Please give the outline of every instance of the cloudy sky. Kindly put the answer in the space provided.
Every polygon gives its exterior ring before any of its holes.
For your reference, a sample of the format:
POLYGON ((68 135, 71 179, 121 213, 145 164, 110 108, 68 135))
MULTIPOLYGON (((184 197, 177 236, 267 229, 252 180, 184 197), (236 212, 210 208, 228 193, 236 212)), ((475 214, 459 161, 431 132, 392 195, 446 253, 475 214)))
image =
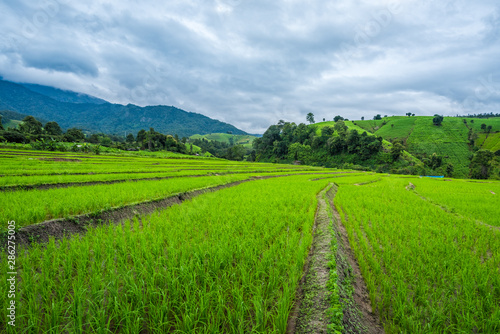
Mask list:
POLYGON ((171 105, 230 123, 250 133, 260 133, 280 120, 304 122, 307 112, 313 112, 317 121, 341 115, 350 119, 371 118, 376 114, 401 115, 410 112, 420 115, 500 112, 500 5, 497 0, 405 0, 371 1, 275 0, 142 0, 90 0, 78 2, 66 0, 0 0, 0 75, 10 81, 36 83, 87 93, 115 103, 145 105, 171 105))

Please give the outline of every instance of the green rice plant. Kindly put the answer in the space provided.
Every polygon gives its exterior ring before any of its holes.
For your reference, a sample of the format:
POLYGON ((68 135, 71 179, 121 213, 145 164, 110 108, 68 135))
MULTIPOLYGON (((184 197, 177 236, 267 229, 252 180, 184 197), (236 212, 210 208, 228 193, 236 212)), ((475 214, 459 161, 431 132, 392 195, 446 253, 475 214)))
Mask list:
MULTIPOLYGON (((0 202, 6 204, 0 206, 0 219, 4 221, 15 219, 17 228, 41 222, 46 220, 93 212, 100 210, 146 201, 164 198, 175 194, 246 179, 250 178, 253 174, 236 174, 234 175, 211 176, 192 178, 178 178, 155 181, 144 181, 120 183, 107 185, 97 185, 89 187, 81 187, 59 188, 44 190, 31 190, 0 193, 0 202)), ((7 228, 3 226, 2 230, 7 228)))
POLYGON ((419 195, 424 197, 447 211, 465 216, 472 220, 476 220, 492 226, 500 226, 500 181, 476 182, 478 181, 450 180, 445 181, 436 179, 423 178, 411 180, 415 187, 415 192, 419 195))
POLYGON ((460 217, 445 211, 405 189, 408 179, 384 178, 379 182, 363 186, 344 185, 339 188, 335 203, 347 230, 351 246, 355 253, 369 290, 373 308, 378 311, 385 323, 386 333, 406 333, 444 333, 471 332, 495 333, 500 331, 500 276, 498 270, 500 266, 500 239, 497 232, 466 217, 460 217))
MULTIPOLYGON (((18 276, 22 290, 17 299, 18 310, 16 326, 40 332, 102 332, 125 333, 147 331, 151 332, 242 333, 285 333, 289 313, 293 303, 295 293, 312 240, 312 230, 317 203, 316 194, 327 185, 327 181, 309 182, 310 176, 294 176, 248 182, 213 193, 207 193, 183 204, 121 225, 109 225, 91 229, 85 236, 49 243, 44 246, 36 245, 18 255, 18 276)), ((13 330, 0 322, 0 331, 9 333, 13 330)), ((0 287, 6 288, 3 271, 0 275, 0 287)), ((2 256, 0 266, 4 267, 6 261, 2 256)), ((7 302, 2 300, 1 307, 7 302)))

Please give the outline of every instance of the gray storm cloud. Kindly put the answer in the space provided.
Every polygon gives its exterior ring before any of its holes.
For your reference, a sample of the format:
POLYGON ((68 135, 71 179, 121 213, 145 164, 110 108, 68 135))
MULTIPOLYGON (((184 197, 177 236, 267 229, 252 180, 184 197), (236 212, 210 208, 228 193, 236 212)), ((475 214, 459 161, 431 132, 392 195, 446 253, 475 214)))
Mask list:
POLYGON ((304 123, 307 112, 313 112, 317 119, 332 119, 337 113, 351 119, 369 118, 376 114, 403 115, 409 111, 420 115, 498 112, 500 104, 500 7, 495 1, 338 1, 334 3, 288 1, 230 0, 176 1, 164 3, 157 1, 90 1, 75 3, 65 0, 5 1, 1 2, 0 73, 7 80, 43 84, 90 94, 116 103, 146 105, 172 105, 231 123, 251 133, 260 133, 280 119, 304 123))

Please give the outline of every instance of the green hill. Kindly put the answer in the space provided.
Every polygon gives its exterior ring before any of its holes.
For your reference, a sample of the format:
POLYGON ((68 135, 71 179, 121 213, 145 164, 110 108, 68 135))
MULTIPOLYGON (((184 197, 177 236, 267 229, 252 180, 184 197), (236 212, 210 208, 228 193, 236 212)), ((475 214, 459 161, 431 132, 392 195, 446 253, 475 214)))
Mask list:
POLYGON ((189 137, 192 139, 203 139, 224 142, 230 144, 232 139, 234 144, 241 145, 248 148, 252 148, 253 140, 257 137, 250 135, 242 135, 223 133, 213 133, 209 134, 202 135, 196 134, 189 137))
POLYGON ((493 132, 500 130, 500 118, 485 119, 454 117, 445 117, 441 126, 433 125, 433 116, 419 116, 415 117, 395 116, 377 120, 355 121, 358 126, 389 141, 400 140, 405 144, 408 152, 419 157, 428 157, 435 153, 444 158, 444 163, 451 163, 454 168, 454 177, 467 177, 469 173, 470 156, 474 153, 474 148, 470 144, 470 131, 478 136, 474 144, 480 148, 496 151, 500 143, 500 136, 493 132), (492 133, 488 135, 488 139, 486 142, 486 131, 481 129, 481 124, 492 125, 492 133))
POLYGON ((485 133, 481 133, 478 135, 478 139, 476 142, 479 146, 482 149, 486 149, 495 152, 499 150, 500 150, 500 132, 494 132, 496 133, 491 133, 489 134, 485 133))
MULTIPOLYGON (((125 105, 106 103, 73 103, 60 101, 27 88, 22 85, 0 79, 0 110, 5 109, 32 116, 49 121, 56 121, 63 129, 77 127, 89 132, 99 132, 111 134, 137 133, 141 129, 147 130, 152 127, 157 131, 166 134, 177 134, 181 137, 187 137, 194 134, 223 133, 231 132, 235 134, 246 135, 247 133, 229 124, 221 122, 199 114, 185 111, 172 106, 153 106, 141 107, 131 104, 125 105)), ((70 93, 55 90, 49 92, 44 88, 45 93, 58 94, 58 99, 76 97, 70 93)))

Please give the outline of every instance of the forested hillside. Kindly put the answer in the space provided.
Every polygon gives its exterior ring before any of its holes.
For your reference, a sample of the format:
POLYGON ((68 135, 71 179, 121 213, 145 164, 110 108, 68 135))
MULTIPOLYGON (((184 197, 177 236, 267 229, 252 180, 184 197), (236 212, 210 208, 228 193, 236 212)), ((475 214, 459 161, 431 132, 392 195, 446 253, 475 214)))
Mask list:
POLYGON ((302 123, 298 124, 281 121, 276 125, 269 127, 262 137, 254 140, 254 147, 256 151, 256 157, 257 161, 290 162, 330 167, 352 168, 374 170, 381 172, 396 172, 412 174, 425 172, 425 167, 420 161, 404 151, 403 146, 399 144, 393 145, 385 140, 380 136, 373 135, 355 126, 352 122, 340 120, 336 122, 326 122, 308 125, 302 123))
MULTIPOLYGON (((106 103, 97 104, 93 103, 76 103, 62 102, 48 96, 33 91, 19 84, 0 80, 0 110, 6 110, 15 111, 19 113, 57 122, 64 129, 75 127, 80 128, 87 132, 114 134, 136 133, 140 130, 152 128, 163 133, 176 134, 183 138, 195 134, 221 133, 246 134, 247 133, 229 124, 221 122, 199 114, 185 111, 172 106, 152 106, 142 107, 130 104, 125 105, 106 103)), ((64 95, 69 98, 67 93, 59 91, 59 99, 64 95)), ((39 90, 47 93, 48 89, 39 90)), ((56 90, 50 94, 55 94, 56 90)))
POLYGON ((300 161, 300 163, 333 167, 369 169, 375 171, 419 175, 439 175, 462 178, 500 178, 499 136, 500 118, 482 119, 477 118, 443 117, 437 125, 434 117, 397 116, 364 121, 345 121, 339 116, 336 121, 324 122, 309 125, 281 122, 270 127, 262 137, 253 141, 258 161, 280 161, 287 162, 300 161))

